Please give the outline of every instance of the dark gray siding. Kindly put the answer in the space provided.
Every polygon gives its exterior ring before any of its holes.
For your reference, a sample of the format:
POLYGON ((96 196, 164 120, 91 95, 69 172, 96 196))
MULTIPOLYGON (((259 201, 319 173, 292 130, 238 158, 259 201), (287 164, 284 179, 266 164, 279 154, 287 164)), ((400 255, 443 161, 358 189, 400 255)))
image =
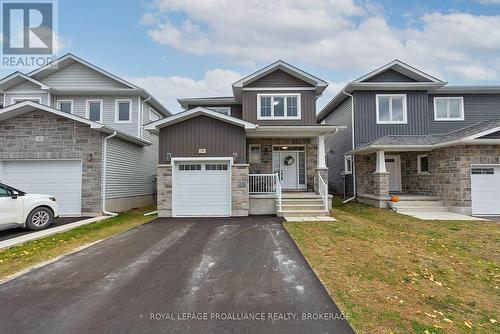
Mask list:
POLYGON ((245 86, 246 87, 312 87, 312 85, 297 78, 283 71, 278 69, 259 79, 245 86))
POLYGON ((416 82, 416 80, 402 74, 394 70, 390 69, 389 69, 367 80, 364 81, 367 82, 416 82))
POLYGON ((316 100, 315 91, 311 90, 304 90, 302 91, 264 91, 260 92, 256 91, 243 91, 242 96, 242 116, 244 120, 257 124, 272 125, 312 125, 316 124, 315 118, 316 116, 316 100), (301 120, 257 120, 257 93, 274 94, 280 94, 301 93, 301 120))
POLYGON ((233 153, 238 153, 238 159, 235 163, 246 163, 246 137, 245 130, 241 127, 234 125, 206 116, 200 116, 175 124, 160 130, 159 141, 160 139, 159 152, 159 164, 166 163, 166 154, 171 153, 173 157, 233 157, 233 153), (206 149, 207 154, 199 154, 197 149, 206 149))
POLYGON ((482 137, 479 139, 500 139, 500 131, 493 133, 482 137))
MULTIPOLYGON (((218 104, 216 105, 212 105, 208 106, 202 105, 201 107, 207 108, 214 107, 230 107, 231 109, 231 116, 240 119, 242 119, 242 106, 240 105, 222 105, 218 104)), ((188 110, 198 107, 200 106, 198 105, 188 105, 188 110)))
POLYGON ((426 91, 354 91, 355 130, 356 147, 369 143, 379 138, 389 135, 418 135, 427 134, 428 122, 428 100, 426 91), (376 94, 406 94, 407 106, 407 124, 377 124, 376 119, 376 94))
POLYGON ((428 108, 429 134, 446 133, 476 124, 483 121, 494 119, 500 119, 500 95, 487 94, 477 95, 464 95, 457 94, 448 96, 464 96, 464 121, 434 121, 434 109, 433 98, 437 96, 445 96, 447 95, 428 95, 428 108))
POLYGON ((329 173, 328 178, 330 191, 334 194, 344 194, 344 182, 351 190, 352 195, 352 178, 347 176, 345 180, 342 174, 344 171, 344 155, 352 150, 352 125, 351 102, 351 98, 348 98, 328 115, 325 119, 326 124, 333 125, 347 126, 346 130, 341 131, 336 134, 328 136, 325 140, 325 147, 327 155, 327 162, 329 169, 329 173))

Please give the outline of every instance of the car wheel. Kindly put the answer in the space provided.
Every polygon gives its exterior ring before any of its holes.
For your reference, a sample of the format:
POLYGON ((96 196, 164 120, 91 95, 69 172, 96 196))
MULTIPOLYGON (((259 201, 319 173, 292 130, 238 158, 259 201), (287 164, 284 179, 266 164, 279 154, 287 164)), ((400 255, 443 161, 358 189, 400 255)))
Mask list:
POLYGON ((46 228, 52 224, 53 220, 53 214, 51 210, 45 207, 38 207, 31 211, 27 218, 26 227, 31 230, 40 230, 46 228))

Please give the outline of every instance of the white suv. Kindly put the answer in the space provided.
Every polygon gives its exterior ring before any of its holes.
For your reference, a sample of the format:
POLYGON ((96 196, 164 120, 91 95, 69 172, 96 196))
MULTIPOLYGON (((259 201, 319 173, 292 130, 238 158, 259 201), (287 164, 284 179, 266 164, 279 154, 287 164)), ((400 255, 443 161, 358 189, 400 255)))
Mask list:
POLYGON ((25 227, 31 230, 41 230, 51 225, 54 218, 59 216, 59 209, 55 198, 48 195, 36 194, 29 194, 24 192, 0 183, 0 230, 18 227, 25 227))

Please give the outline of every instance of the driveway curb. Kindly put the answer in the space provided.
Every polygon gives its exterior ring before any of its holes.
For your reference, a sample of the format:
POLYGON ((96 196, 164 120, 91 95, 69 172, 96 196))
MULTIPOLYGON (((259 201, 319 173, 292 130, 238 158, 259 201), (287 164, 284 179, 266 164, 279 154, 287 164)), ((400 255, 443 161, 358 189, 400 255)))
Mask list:
POLYGON ((43 238, 48 236, 66 231, 82 226, 100 221, 110 218, 112 216, 100 216, 98 217, 90 218, 56 227, 47 229, 13 238, 6 240, 0 242, 0 250, 8 248, 30 241, 37 239, 43 238))

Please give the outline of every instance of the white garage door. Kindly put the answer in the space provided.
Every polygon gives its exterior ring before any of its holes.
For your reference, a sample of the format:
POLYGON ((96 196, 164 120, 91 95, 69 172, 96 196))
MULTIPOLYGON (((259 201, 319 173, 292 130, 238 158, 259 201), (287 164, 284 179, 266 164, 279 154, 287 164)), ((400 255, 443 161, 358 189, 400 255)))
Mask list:
POLYGON ((59 206, 61 215, 79 215, 81 211, 82 161, 54 160, 25 160, 23 161, 0 161, 0 178, 1 182, 28 193, 45 194, 51 195, 55 197, 59 206))
POLYGON ((231 216, 230 166, 228 161, 179 161, 174 163, 173 180, 172 202, 173 216, 231 216))
POLYGON ((500 166, 472 166, 471 171, 472 208, 472 213, 478 215, 496 215, 500 214, 500 166))

